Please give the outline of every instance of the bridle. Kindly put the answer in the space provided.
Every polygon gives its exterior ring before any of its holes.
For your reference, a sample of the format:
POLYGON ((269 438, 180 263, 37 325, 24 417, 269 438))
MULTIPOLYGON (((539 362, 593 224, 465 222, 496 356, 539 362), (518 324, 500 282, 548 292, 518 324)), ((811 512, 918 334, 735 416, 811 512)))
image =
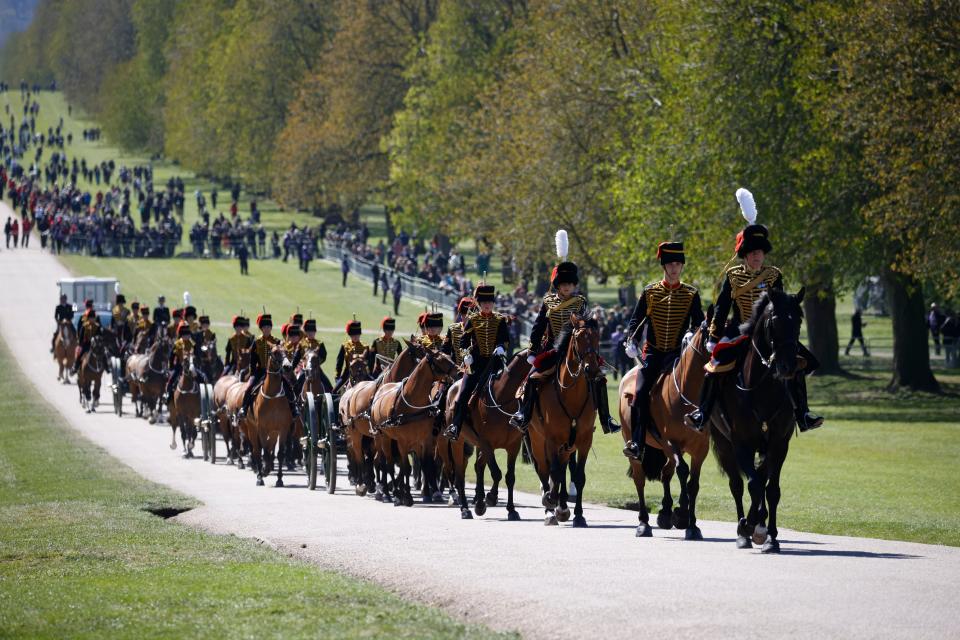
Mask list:
POLYGON ((584 332, 590 330, 586 327, 579 327, 573 330, 571 337, 571 343, 568 354, 571 350, 579 366, 575 374, 570 367, 570 358, 566 356, 563 359, 563 367, 574 382, 565 387, 560 380, 560 375, 557 376, 558 383, 561 389, 566 390, 572 387, 583 374, 587 366, 586 361, 587 357, 598 354, 597 348, 593 346, 593 342, 589 340, 589 345, 583 354, 580 352, 579 347, 578 336, 584 332))

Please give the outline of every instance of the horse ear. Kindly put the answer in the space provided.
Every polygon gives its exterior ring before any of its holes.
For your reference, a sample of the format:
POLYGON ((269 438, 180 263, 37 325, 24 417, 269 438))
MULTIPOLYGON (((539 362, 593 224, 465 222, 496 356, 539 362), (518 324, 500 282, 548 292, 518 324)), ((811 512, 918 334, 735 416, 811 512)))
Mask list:
POLYGON ((407 348, 410 348, 412 346, 410 340, 409 340, 406 338, 402 338, 402 339, 405 344, 407 348))
POLYGON ((805 294, 805 287, 801 287, 801 288, 796 295, 796 300, 798 304, 802 302, 805 294))

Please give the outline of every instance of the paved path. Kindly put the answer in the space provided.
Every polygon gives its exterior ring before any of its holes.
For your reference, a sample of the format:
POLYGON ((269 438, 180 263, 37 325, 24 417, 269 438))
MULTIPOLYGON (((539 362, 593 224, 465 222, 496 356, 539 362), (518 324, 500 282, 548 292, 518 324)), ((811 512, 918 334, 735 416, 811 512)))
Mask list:
POLYGON ((28 377, 71 426, 146 477, 203 500, 204 506, 178 516, 178 520, 210 531, 258 538, 297 557, 379 582, 412 599, 438 605, 467 620, 522 633, 528 638, 632 638, 645 632, 671 638, 768 637, 815 638, 960 637, 955 601, 960 583, 960 548, 781 531, 782 556, 767 556, 734 549, 731 523, 701 522, 705 542, 684 543, 681 532, 655 530, 654 539, 635 539, 636 513, 589 505, 589 529, 544 528, 536 496, 520 496, 522 523, 507 523, 503 508, 491 509, 485 518, 463 522, 455 509, 433 506, 395 508, 355 497, 342 477, 337 495, 306 491, 302 474, 291 476, 287 488, 255 487, 252 473, 186 459, 169 450, 170 432, 166 425, 152 427, 133 417, 116 418, 110 411, 109 396, 98 414, 88 416, 78 406, 75 387, 56 384, 54 364, 48 356, 57 279, 69 274, 53 257, 34 249, 0 252, 0 331, 28 377))

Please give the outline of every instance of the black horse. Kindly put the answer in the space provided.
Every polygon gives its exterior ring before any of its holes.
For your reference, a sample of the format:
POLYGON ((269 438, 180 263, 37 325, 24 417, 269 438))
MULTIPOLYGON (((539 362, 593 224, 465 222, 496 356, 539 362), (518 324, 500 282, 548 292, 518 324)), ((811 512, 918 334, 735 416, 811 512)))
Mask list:
POLYGON ((799 334, 802 322, 801 303, 805 292, 802 288, 795 296, 776 289, 767 292, 756 302, 751 318, 741 328, 741 333, 750 337, 744 344, 738 374, 724 375, 718 397, 718 409, 711 416, 714 451, 729 482, 730 491, 736 503, 738 522, 737 548, 752 548, 751 540, 762 547, 762 553, 778 553, 777 507, 781 496, 780 475, 796 424, 793 407, 785 382, 795 375, 802 375, 803 363, 798 360, 799 334), (743 504, 744 475, 751 499, 750 510, 745 515, 743 504))

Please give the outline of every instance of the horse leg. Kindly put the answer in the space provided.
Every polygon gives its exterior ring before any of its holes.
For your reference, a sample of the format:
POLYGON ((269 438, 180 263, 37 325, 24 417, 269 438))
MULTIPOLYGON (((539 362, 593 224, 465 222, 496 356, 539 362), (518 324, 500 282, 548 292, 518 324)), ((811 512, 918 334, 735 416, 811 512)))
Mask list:
POLYGON ((176 443, 176 436, 178 427, 177 420, 173 419, 170 421, 171 433, 172 431, 171 438, 171 442, 169 446, 171 450, 175 450, 177 448, 176 443))
POLYGON ((412 473, 412 466, 408 452, 404 452, 400 455, 399 466, 400 466, 399 473, 397 478, 398 482, 395 492, 395 496, 394 505, 411 507, 413 503, 412 493, 410 485, 410 481, 412 473))
POLYGON ((511 449, 507 451, 507 470, 505 476, 508 496, 506 508, 508 521, 519 521, 521 518, 515 507, 514 500, 514 491, 516 475, 515 472, 517 458, 520 451, 520 445, 519 443, 511 449))
POLYGON ((679 502, 679 507, 674 510, 672 516, 672 524, 675 529, 686 529, 689 524, 689 496, 688 489, 689 469, 688 465, 683 457, 682 452, 674 448, 677 473, 679 484, 679 490, 678 494, 679 502))
POLYGON ((562 512, 565 507, 566 491, 565 487, 566 469, 566 462, 561 460, 559 455, 555 452, 551 451, 548 460, 548 464, 550 477, 549 482, 550 490, 549 494, 551 503, 553 504, 557 514, 557 520, 563 521, 566 518, 561 518, 562 512))
POLYGON ((685 538, 689 540, 703 540, 702 532, 697 525, 696 510, 696 504, 699 492, 699 481, 704 457, 695 458, 691 457, 690 475, 687 486, 689 497, 689 518, 688 527, 685 534, 685 538))
POLYGON ((485 514, 486 510, 486 505, 484 491, 484 476, 487 457, 482 450, 478 449, 477 457, 474 464, 476 482, 474 502, 474 511, 478 517, 485 514))
POLYGON ((436 462, 434 457, 430 451, 422 451, 418 457, 421 461, 422 484, 421 485, 421 502, 425 504, 429 504, 433 502, 434 493, 436 492, 436 462))
POLYGON ((498 502, 499 485, 503 477, 503 473, 496 461, 495 456, 491 450, 491 455, 489 459, 488 466, 490 470, 491 480, 491 490, 485 495, 485 502, 488 507, 495 507, 498 502))
POLYGON ((639 462, 631 461, 630 466, 629 473, 634 482, 638 498, 639 515, 638 516, 639 523, 635 533, 636 537, 652 537, 652 530, 649 524, 649 513, 645 501, 645 482, 646 480, 642 466, 639 462))
MULTIPOLYGON (((284 465, 283 463, 285 459, 290 453, 290 449, 288 439, 285 437, 279 437, 276 443, 278 460, 276 465, 277 479, 275 485, 277 487, 284 487, 283 476, 284 465)), ((273 446, 271 446, 271 451, 273 450, 273 446)))
POLYGON ((673 505, 673 500, 670 486, 674 472, 674 467, 671 458, 667 457, 667 461, 661 471, 661 481, 663 489, 663 497, 661 503, 661 508, 658 513, 657 520, 658 528, 666 530, 673 528, 673 519, 672 515, 673 505))
POLYGON ((766 463, 768 467, 768 481, 766 491, 766 498, 769 510, 768 531, 768 536, 762 544, 761 553, 780 553, 780 548, 778 540, 777 515, 777 509, 781 495, 780 476, 787 453, 788 447, 788 442, 784 442, 782 447, 778 446, 768 452, 766 463))
POLYGON ((583 455, 577 455, 576 458, 577 463, 572 471, 572 481, 576 489, 573 527, 578 528, 583 528, 587 527, 587 523, 583 515, 582 500, 585 484, 585 468, 588 457, 587 452, 583 452, 583 455))

